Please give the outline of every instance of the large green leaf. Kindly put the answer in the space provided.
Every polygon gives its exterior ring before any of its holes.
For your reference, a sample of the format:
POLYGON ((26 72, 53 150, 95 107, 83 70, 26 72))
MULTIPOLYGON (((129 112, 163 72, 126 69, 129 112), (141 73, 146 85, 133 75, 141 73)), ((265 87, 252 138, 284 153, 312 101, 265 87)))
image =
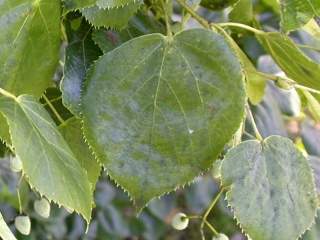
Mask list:
POLYGON ((2 0, 0 3, 0 17, 1 21, 0 32, 0 87, 14 94, 18 95, 26 93, 38 96, 40 96, 49 85, 57 66, 59 54, 60 40, 60 0, 43 0, 39 1, 29 0, 2 0))
POLYGON ((116 7, 108 9, 103 9, 96 5, 92 7, 83 9, 81 11, 82 13, 89 22, 96 27, 109 27, 119 29, 121 29, 127 26, 128 22, 132 16, 136 13, 141 5, 142 1, 143 0, 137 0, 133 2, 126 5, 122 7, 116 7))
MULTIPOLYGON (((0 18, 1 22, 0 31, 0 87, 18 95, 24 93, 40 96, 49 85, 54 73, 58 61, 60 40, 60 0, 44 0, 40 1, 24 0, 4 0, 0 2, 0 18)), ((0 138, 4 140, 9 144, 9 135, 7 123, 0 113, 0 138)))
POLYGON ((172 38, 166 37, 160 34, 151 34, 136 38, 124 44, 100 58, 89 72, 82 100, 84 127, 85 136, 99 158, 104 164, 110 176, 133 196, 138 209, 142 207, 151 199, 186 183, 202 172, 209 168, 240 125, 244 112, 245 95, 241 68, 238 60, 222 36, 207 30, 199 29, 194 29, 178 33, 172 38))
POLYGON ((93 191, 100 174, 101 167, 95 158, 87 143, 85 143, 81 127, 81 121, 73 117, 65 122, 65 123, 59 126, 60 132, 69 145, 75 156, 79 162, 82 168, 86 170, 90 182, 92 186, 93 191))
POLYGON ((294 30, 304 25, 309 21, 315 16, 320 16, 320 1, 318 0, 280 0, 281 8, 281 26, 285 31, 289 31, 294 30))
POLYGON ((295 147, 291 140, 278 136, 270 136, 262 142, 253 140, 244 142, 228 152, 223 161, 222 168, 222 182, 223 186, 230 186, 230 190, 227 193, 227 200, 233 210, 234 214, 242 228, 253 240, 273 240, 277 239, 286 240, 292 240, 296 239, 310 227, 314 220, 317 206, 317 201, 313 176, 307 159, 295 147))
POLYGON ((275 33, 270 33, 260 34, 256 36, 265 49, 273 58, 279 66, 287 75, 289 77, 294 80, 298 83, 305 86, 320 90, 320 65, 313 61, 302 52, 290 38, 282 34, 273 32, 275 33))
POLYGON ((98 58, 101 53, 99 47, 95 44, 91 38, 91 34, 92 28, 87 22, 83 21, 81 25, 77 31, 70 31, 69 38, 69 43, 66 49, 65 57, 64 74, 63 81, 62 79, 60 87, 62 94, 63 104, 75 115, 78 117, 80 116, 80 106, 81 88, 86 74, 88 69, 94 60, 98 58))
POLYGON ((10 129, 12 140, 12 144, 17 155, 21 158, 23 165, 23 171, 29 181, 30 185, 50 200, 81 213, 88 222, 90 220, 92 204, 92 194, 90 184, 86 173, 82 168, 50 117, 41 104, 37 103, 34 97, 26 95, 22 95, 17 98, 0 98, 0 110, 7 118, 10 129))

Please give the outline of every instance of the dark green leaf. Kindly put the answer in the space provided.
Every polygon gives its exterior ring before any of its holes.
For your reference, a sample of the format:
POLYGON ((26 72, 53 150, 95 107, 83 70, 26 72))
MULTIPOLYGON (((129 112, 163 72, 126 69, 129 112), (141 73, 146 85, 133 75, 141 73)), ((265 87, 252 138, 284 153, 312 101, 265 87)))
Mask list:
POLYGON ((90 182, 93 190, 95 189, 95 186, 100 174, 100 170, 101 168, 99 164, 90 150, 88 145, 85 143, 81 128, 82 128, 80 120, 73 117, 67 121, 59 127, 60 132, 69 145, 75 156, 79 162, 82 168, 86 170, 90 182))
POLYGON ((99 49, 95 44, 91 38, 91 33, 92 27, 88 25, 84 20, 80 27, 76 32, 72 32, 69 37, 69 43, 66 49, 65 57, 64 76, 62 81, 60 87, 62 94, 63 103, 72 113, 78 117, 80 117, 80 106, 81 88, 88 69, 94 60, 98 58, 101 53, 99 49))
POLYGON ((159 34, 152 34, 137 38, 130 41, 103 56, 89 72, 88 78, 82 99, 85 136, 99 158, 104 164, 110 176, 118 182, 133 197, 138 208, 142 207, 151 199, 186 183, 210 167, 225 145, 240 126, 244 112, 245 95, 241 67, 236 57, 222 36, 207 30, 199 29, 194 29, 178 33, 173 39, 159 34))
POLYGON ((244 142, 228 152, 223 161, 222 168, 222 182, 223 186, 230 186, 230 190, 227 193, 227 199, 239 223, 244 231, 254 240, 273 240, 277 239, 286 240, 298 239, 312 224, 316 214, 317 204, 317 200, 313 175, 307 159, 295 147, 291 140, 278 136, 272 136, 260 142, 254 140, 244 142))

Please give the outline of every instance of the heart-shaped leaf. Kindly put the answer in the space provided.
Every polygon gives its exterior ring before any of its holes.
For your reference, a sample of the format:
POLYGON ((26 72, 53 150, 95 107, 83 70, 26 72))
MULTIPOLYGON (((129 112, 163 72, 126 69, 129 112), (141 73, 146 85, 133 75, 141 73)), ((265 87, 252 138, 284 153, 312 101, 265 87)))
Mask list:
POLYGON ((244 142, 228 152, 223 161, 221 170, 222 182, 223 186, 230 186, 230 190, 227 193, 227 199, 239 223, 244 231, 254 240, 273 240, 277 239, 286 240, 298 239, 311 225, 314 221, 317 207, 317 201, 315 189, 315 185, 312 172, 307 159, 295 147, 291 140, 278 136, 270 136, 262 142, 253 140, 244 142))
POLYGON ((210 167, 240 125, 244 114, 245 95, 242 71, 238 60, 223 37, 216 33, 202 29, 194 29, 178 33, 172 38, 157 34, 151 34, 136 38, 124 44, 100 58, 89 72, 82 100, 84 127, 85 136, 113 179, 129 192, 139 209, 151 199, 185 184, 210 167))

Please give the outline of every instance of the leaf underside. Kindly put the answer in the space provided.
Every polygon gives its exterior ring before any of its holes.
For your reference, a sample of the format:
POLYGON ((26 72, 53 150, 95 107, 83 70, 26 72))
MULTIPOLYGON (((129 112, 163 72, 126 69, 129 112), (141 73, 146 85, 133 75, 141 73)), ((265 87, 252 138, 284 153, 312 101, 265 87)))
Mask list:
POLYGON ((92 204, 92 195, 87 175, 82 168, 47 112, 32 96, 22 95, 15 100, 7 98, 0 98, 0 111, 6 116, 10 129, 12 139, 12 143, 16 154, 21 158, 23 165, 23 171, 32 187, 36 189, 41 195, 45 195, 48 199, 66 207, 70 208, 83 215, 85 219, 89 222, 90 220, 92 204))
POLYGON ((152 34, 133 39, 101 57, 89 72, 82 100, 84 128, 85 136, 100 160, 105 166, 110 176, 128 192, 135 202, 136 206, 140 209, 152 198, 173 190, 178 186, 182 186, 210 167, 239 126, 243 118, 245 97, 242 73, 239 62, 223 38, 219 34, 201 29, 194 29, 179 33, 171 39, 160 34, 152 34))
POLYGON ((223 161, 221 173, 223 186, 230 186, 230 190, 227 193, 227 200, 243 230, 254 240, 272 240, 276 239, 287 240, 291 240, 296 239, 304 233, 311 225, 314 221, 317 205, 314 180, 312 172, 307 159, 297 150, 291 140, 278 136, 270 136, 261 143, 255 140, 243 142, 235 148, 230 150, 223 161))

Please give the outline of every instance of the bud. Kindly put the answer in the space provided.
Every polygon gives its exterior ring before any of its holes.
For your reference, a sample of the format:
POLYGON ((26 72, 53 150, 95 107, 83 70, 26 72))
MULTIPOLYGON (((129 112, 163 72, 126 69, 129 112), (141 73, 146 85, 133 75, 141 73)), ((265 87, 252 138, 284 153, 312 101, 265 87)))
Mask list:
POLYGON ((31 222, 29 216, 17 216, 14 223, 16 228, 21 234, 25 235, 29 235, 31 230, 31 222))
POLYGON ((172 227, 176 229, 177 230, 183 230, 187 228, 189 223, 189 219, 187 217, 184 213, 177 213, 173 218, 171 223, 172 227))
POLYGON ((50 203, 44 198, 40 199, 42 200, 36 200, 34 203, 34 209, 37 213, 39 215, 44 218, 48 218, 50 215, 50 209, 51 211, 50 203))
POLYGON ((17 154, 15 157, 11 157, 10 162, 10 169, 14 172, 18 172, 22 171, 22 162, 19 156, 17 154))

